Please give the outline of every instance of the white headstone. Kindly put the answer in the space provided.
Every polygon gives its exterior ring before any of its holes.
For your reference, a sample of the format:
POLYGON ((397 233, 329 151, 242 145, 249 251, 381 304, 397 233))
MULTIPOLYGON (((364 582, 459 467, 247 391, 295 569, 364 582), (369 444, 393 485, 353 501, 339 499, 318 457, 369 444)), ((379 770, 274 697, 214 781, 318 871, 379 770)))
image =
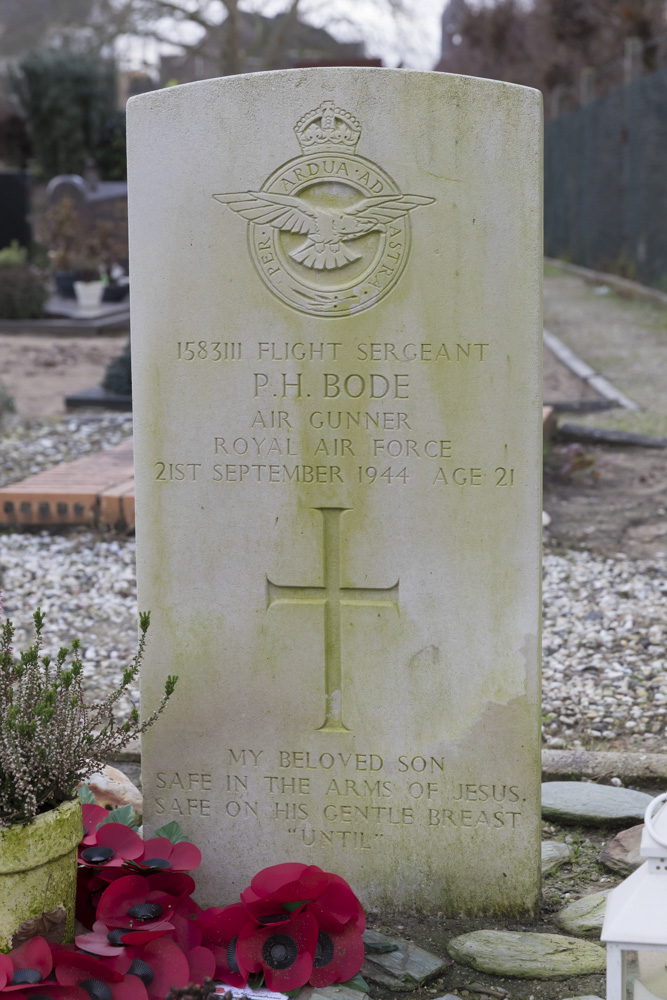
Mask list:
POLYGON ((511 85, 443 74, 367 69, 310 69, 213 80, 142 95, 129 101, 130 230, 139 603, 154 616, 142 687, 151 706, 170 672, 181 677, 167 716, 143 739, 145 821, 151 829, 175 818, 203 850, 199 902, 230 903, 258 869, 285 860, 303 860, 344 875, 367 905, 442 911, 521 911, 535 905, 539 880, 539 699, 541 378, 541 116, 539 92, 511 85))

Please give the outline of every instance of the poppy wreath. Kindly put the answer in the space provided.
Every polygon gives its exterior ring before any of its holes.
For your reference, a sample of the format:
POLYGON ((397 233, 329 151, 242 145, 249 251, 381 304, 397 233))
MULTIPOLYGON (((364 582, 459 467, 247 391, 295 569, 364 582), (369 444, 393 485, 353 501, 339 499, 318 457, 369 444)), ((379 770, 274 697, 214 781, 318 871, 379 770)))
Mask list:
POLYGON ((216 979, 235 987, 266 985, 273 990, 292 994, 308 983, 319 988, 338 982, 367 991, 359 972, 363 963, 365 918, 361 904, 344 878, 313 865, 288 862, 260 870, 233 905, 202 910, 192 897, 196 883, 190 873, 201 864, 201 851, 189 842, 176 822, 169 823, 145 842, 134 828, 130 806, 109 813, 90 800, 85 785, 82 793, 84 832, 79 849, 76 918, 85 930, 76 936, 74 945, 52 944, 37 936, 0 958, 0 999, 17 1000, 162 1000, 172 991, 216 979))
POLYGON ((224 908, 212 907, 204 911, 195 921, 202 933, 202 943, 213 951, 216 962, 215 977, 233 986, 244 987, 251 976, 259 975, 271 990, 289 993, 307 984, 322 987, 337 983, 346 983, 357 988, 367 988, 359 974, 364 958, 363 932, 365 928, 365 918, 362 906, 346 881, 336 874, 324 872, 316 866, 294 863, 284 863, 261 870, 240 895, 241 902, 224 908))

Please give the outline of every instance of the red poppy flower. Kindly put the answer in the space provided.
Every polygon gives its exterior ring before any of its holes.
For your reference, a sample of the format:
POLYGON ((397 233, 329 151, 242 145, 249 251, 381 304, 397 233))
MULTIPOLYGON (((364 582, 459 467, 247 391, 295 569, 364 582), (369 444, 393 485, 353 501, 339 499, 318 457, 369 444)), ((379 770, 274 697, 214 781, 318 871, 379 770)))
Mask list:
POLYGON ((326 889, 329 883, 329 876, 316 866, 310 866, 300 863, 284 863, 261 870, 253 879, 250 886, 241 893, 241 899, 254 919, 263 924, 271 924, 288 921, 292 914, 302 909, 306 902, 318 898, 326 889))
POLYGON ((128 872, 123 868, 116 867, 99 869, 90 867, 80 866, 77 872, 76 919, 85 927, 91 929, 96 920, 96 910, 103 890, 113 881, 127 876, 128 872))
POLYGON ((173 932, 168 935, 170 939, 176 942, 186 953, 202 944, 202 933, 196 922, 202 912, 201 908, 189 896, 179 900, 170 921, 174 926, 173 932))
POLYGON ((318 940, 309 981, 311 985, 320 988, 339 982, 343 983, 355 976, 360 970, 364 961, 364 947, 361 930, 351 921, 343 930, 337 930, 331 927, 327 930, 319 929, 318 940))
POLYGON ((329 876, 317 866, 310 866, 300 863, 283 863, 263 869, 251 880, 251 889, 260 898, 281 902, 291 902, 315 899, 327 888, 329 876))
POLYGON ((14 949, 5 956, 0 956, 4 960, 0 969, 0 977, 4 968, 5 984, 2 989, 3 993, 25 990, 27 987, 41 983, 51 975, 53 967, 53 960, 51 951, 47 942, 43 937, 35 937, 14 949))
POLYGON ((81 844, 88 846, 92 845, 96 843, 96 834, 100 823, 108 817, 109 813, 104 807, 90 803, 84 803, 82 806, 82 815, 84 832, 81 844))
POLYGON ((329 873, 329 884, 320 897, 308 905, 308 909, 316 918, 321 929, 328 930, 342 930, 352 920, 362 934, 365 929, 365 915, 362 905, 347 882, 339 876, 333 873, 329 873))
POLYGON ((202 857, 199 849, 193 843, 185 841, 174 844, 166 837, 157 837, 145 841, 143 854, 135 862, 136 866, 146 869, 156 869, 168 871, 182 872, 194 870, 201 864, 202 857))
POLYGON ((153 885, 151 878, 130 875, 113 882, 102 892, 97 908, 97 918, 112 928, 125 928, 129 930, 144 929, 153 929, 156 924, 170 920, 179 898, 153 885))
POLYGON ((150 1000, 163 1000, 171 987, 181 988, 189 983, 190 969, 188 959, 178 945, 168 939, 162 938, 140 946, 126 948, 122 957, 109 961, 113 968, 129 977, 136 977, 142 982, 150 1000))
POLYGON ((189 966, 189 971, 188 982, 192 982, 198 985, 202 985, 205 978, 213 978, 215 973, 216 963, 215 958, 211 950, 203 946, 198 946, 189 950, 186 954, 189 966))
POLYGON ((10 981, 13 975, 13 965, 8 955, 0 954, 0 990, 2 990, 6 984, 10 981))
POLYGON ((126 976, 113 970, 100 960, 88 955, 63 951, 57 951, 54 955, 55 973, 58 983, 65 986, 78 986, 85 990, 89 1000, 147 1000, 147 994, 144 984, 135 976, 126 976))
POLYGON ((263 971, 268 989, 287 992, 305 985, 311 973, 318 940, 318 929, 316 919, 308 913, 301 913, 287 923, 266 927, 246 926, 239 934, 236 949, 237 964, 250 972, 263 971))
POLYGON ((25 988, 20 992, 13 992, 11 995, 12 1000, 47 1000, 90 1000, 89 994, 84 990, 77 986, 62 986, 51 980, 47 980, 41 984, 25 988))
POLYGON ((166 935, 175 928, 168 920, 152 924, 150 929, 133 930, 122 928, 110 928, 102 921, 95 921, 91 932, 75 936, 75 942, 79 949, 99 957, 113 957, 123 954, 125 946, 139 946, 166 935))
POLYGON ((143 876, 148 882, 152 890, 157 890, 165 892, 176 899, 181 899, 192 895, 197 887, 194 878, 188 874, 176 872, 168 872, 164 871, 146 875, 143 876))
POLYGON ((141 856, 143 852, 143 842, 140 836, 128 826, 120 823, 108 823, 98 828, 95 837, 95 843, 90 846, 80 848, 78 858, 79 864, 89 867, 103 867, 116 868, 122 866, 126 860, 133 860, 141 856))
POLYGON ((203 944, 212 950, 215 958, 215 971, 214 978, 219 979, 232 986, 244 987, 247 982, 249 971, 240 964, 237 955, 237 942, 240 932, 247 928, 254 930, 255 926, 242 903, 237 903, 224 908, 212 907, 204 911, 196 920, 196 925, 201 931, 203 944))

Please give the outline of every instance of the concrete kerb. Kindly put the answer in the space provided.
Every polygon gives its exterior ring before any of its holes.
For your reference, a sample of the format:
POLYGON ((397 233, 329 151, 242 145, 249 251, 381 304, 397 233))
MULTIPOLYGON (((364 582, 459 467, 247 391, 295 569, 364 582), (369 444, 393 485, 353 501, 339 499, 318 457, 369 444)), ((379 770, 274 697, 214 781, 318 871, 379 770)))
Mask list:
POLYGON ((637 411, 640 407, 632 400, 626 396, 606 379, 580 358, 556 336, 545 329, 543 333, 544 344, 551 350, 553 354, 577 376, 588 384, 599 394, 614 404, 629 410, 637 411))
POLYGON ((545 257, 545 262, 566 272, 580 277, 590 284, 607 285, 625 296, 642 298, 667 307, 667 293, 632 280, 621 277, 610 273, 598 271, 557 259, 545 257))

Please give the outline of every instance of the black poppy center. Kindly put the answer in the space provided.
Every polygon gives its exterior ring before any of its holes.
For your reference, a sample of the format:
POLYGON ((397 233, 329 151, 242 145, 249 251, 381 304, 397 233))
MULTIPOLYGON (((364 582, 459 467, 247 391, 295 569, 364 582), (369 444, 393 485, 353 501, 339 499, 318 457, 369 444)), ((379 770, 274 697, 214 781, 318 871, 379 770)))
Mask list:
POLYGON ((136 976, 143 982, 145 986, 149 986, 153 982, 154 976, 154 971, 148 963, 141 959, 135 958, 128 970, 128 973, 136 976))
POLYGON ((332 960, 334 956, 334 945, 333 940, 329 935, 324 932, 320 931, 318 935, 318 939, 313 964, 317 968, 322 968, 328 965, 332 960))
POLYGON ((132 918, 141 921, 152 921, 156 920, 162 915, 163 911, 162 906, 156 903, 151 903, 146 902, 133 905, 128 910, 128 915, 132 918))
POLYGON ((12 978, 11 985, 30 985, 39 983, 41 981, 42 977, 39 971, 31 968, 22 968, 15 970, 12 978))
POLYGON ((296 943, 290 936, 283 934, 272 934, 264 943, 262 950, 263 961, 271 968, 277 970, 282 970, 290 968, 294 963, 298 956, 298 949, 296 943))
POLYGON ((100 845, 96 845, 86 849, 81 852, 81 858, 86 862, 93 864, 102 864, 108 861, 114 856, 114 851, 109 847, 100 845))
POLYGON ((30 993, 31 1000, 54 1000, 51 996, 47 994, 37 993, 30 993))
POLYGON ((170 863, 168 860, 161 858, 151 858, 151 859, 142 860, 141 864, 146 867, 149 867, 163 869, 170 869, 171 867, 170 863))
POLYGON ((236 946, 238 937, 234 937, 227 946, 226 957, 227 964, 230 970, 234 973, 239 974, 240 970, 236 958, 236 946))
POLYGON ((79 983, 80 987, 84 989, 92 1000, 111 1000, 112 996, 112 992, 110 986, 102 980, 92 978, 79 983))
POLYGON ((125 928, 117 928, 108 932, 107 939, 111 945, 119 947, 123 946, 122 936, 131 931, 131 929, 125 928))
POLYGON ((269 925, 289 921, 291 914, 287 913, 277 913, 275 914, 270 914, 261 916, 256 918, 261 925, 269 925))

